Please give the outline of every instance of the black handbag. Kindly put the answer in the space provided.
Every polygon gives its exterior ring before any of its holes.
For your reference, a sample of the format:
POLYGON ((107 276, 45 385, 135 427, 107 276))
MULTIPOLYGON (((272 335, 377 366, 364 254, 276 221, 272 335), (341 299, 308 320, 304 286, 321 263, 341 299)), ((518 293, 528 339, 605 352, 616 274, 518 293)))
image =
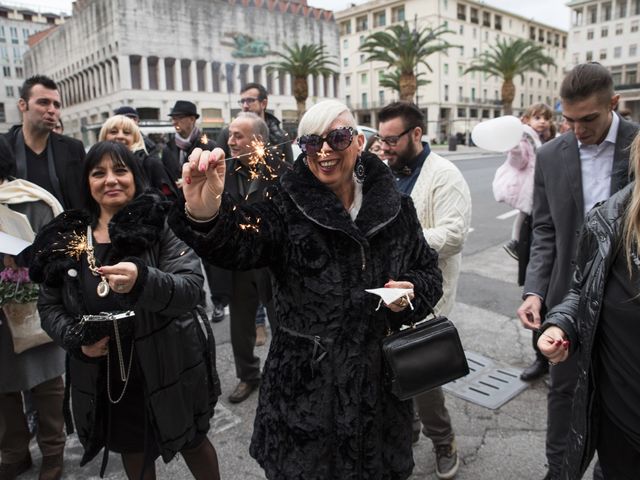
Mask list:
POLYGON ((108 312, 103 312, 97 315, 83 315, 78 323, 71 326, 67 331, 64 337, 64 345, 68 348, 77 348, 94 344, 101 339, 107 336, 114 338, 117 336, 123 337, 132 336, 134 329, 134 311, 127 311, 118 313, 108 312))
POLYGON ((384 338, 382 342, 382 351, 386 362, 388 374, 390 378, 392 393, 401 400, 406 400, 468 374, 469 370, 467 360, 457 330, 451 321, 442 315, 434 318, 425 320, 384 338))

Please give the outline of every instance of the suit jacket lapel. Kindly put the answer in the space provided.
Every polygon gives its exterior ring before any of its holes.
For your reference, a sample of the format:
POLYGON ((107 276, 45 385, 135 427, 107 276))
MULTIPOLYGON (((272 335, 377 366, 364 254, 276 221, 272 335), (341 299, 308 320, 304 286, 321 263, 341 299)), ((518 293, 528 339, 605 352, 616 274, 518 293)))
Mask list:
POLYGON ((613 194, 621 189, 630 182, 629 173, 629 146, 632 143, 637 130, 632 124, 621 118, 616 139, 615 149, 611 175, 611 194, 613 194))
POLYGON ((579 149, 575 135, 571 133, 564 137, 562 142, 559 161, 562 162, 565 168, 567 183, 569 189, 573 197, 579 214, 583 216, 584 206, 584 201, 582 187, 582 176, 579 149))

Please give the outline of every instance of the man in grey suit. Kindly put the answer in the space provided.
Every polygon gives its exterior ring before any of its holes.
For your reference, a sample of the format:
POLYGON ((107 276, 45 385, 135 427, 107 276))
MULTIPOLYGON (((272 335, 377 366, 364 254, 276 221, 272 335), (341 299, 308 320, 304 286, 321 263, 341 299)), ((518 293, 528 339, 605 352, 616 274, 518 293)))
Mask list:
MULTIPOLYGON (((564 118, 573 129, 538 149, 534 179, 533 236, 524 289, 524 301, 517 311, 518 316, 525 328, 536 330, 540 327, 543 312, 561 302, 568 290, 573 269, 578 236, 585 214, 598 202, 605 200, 628 183, 629 147, 639 127, 613 113, 620 97, 614 93, 612 77, 606 68, 596 63, 579 64, 567 74, 562 84, 560 93, 564 118)), ((559 479, 569 426, 572 398, 577 376, 577 364, 575 359, 550 367, 546 452, 549 468, 545 479, 559 479)))

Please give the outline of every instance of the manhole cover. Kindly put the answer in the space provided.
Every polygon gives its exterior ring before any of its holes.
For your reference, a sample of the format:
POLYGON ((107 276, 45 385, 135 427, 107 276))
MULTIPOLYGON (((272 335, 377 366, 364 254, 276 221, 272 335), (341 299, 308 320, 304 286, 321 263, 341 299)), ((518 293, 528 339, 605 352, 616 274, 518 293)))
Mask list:
POLYGON ((465 351, 470 371, 468 375, 444 385, 443 389, 452 394, 481 406, 492 409, 497 409, 527 388, 528 384, 519 379, 521 370, 500 364, 475 352, 465 351))

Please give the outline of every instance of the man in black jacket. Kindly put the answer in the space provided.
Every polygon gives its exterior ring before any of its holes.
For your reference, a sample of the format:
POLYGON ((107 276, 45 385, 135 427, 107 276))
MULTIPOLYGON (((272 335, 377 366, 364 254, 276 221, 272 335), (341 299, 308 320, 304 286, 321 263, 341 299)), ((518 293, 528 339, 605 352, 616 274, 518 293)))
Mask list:
MULTIPOLYGON (((286 132, 280 126, 281 122, 273 115, 267 111, 268 99, 268 95, 267 91, 263 85, 256 83, 247 83, 241 92, 241 96, 239 103, 243 112, 250 112, 254 113, 260 117, 266 122, 269 132, 268 142, 270 146, 276 147, 281 159, 290 164, 294 161, 291 144, 291 140, 286 132)), ((217 138, 218 145, 224 150, 227 157, 231 154, 227 143, 229 138, 229 127, 224 127, 217 138)))
POLYGON ((15 153, 17 177, 33 182, 51 193, 58 199, 65 209, 79 208, 84 205, 81 197, 82 173, 85 151, 82 142, 53 132, 60 118, 61 101, 56 82, 45 76, 37 75, 26 79, 21 88, 18 106, 23 118, 23 123, 12 127, 5 137, 15 153))

